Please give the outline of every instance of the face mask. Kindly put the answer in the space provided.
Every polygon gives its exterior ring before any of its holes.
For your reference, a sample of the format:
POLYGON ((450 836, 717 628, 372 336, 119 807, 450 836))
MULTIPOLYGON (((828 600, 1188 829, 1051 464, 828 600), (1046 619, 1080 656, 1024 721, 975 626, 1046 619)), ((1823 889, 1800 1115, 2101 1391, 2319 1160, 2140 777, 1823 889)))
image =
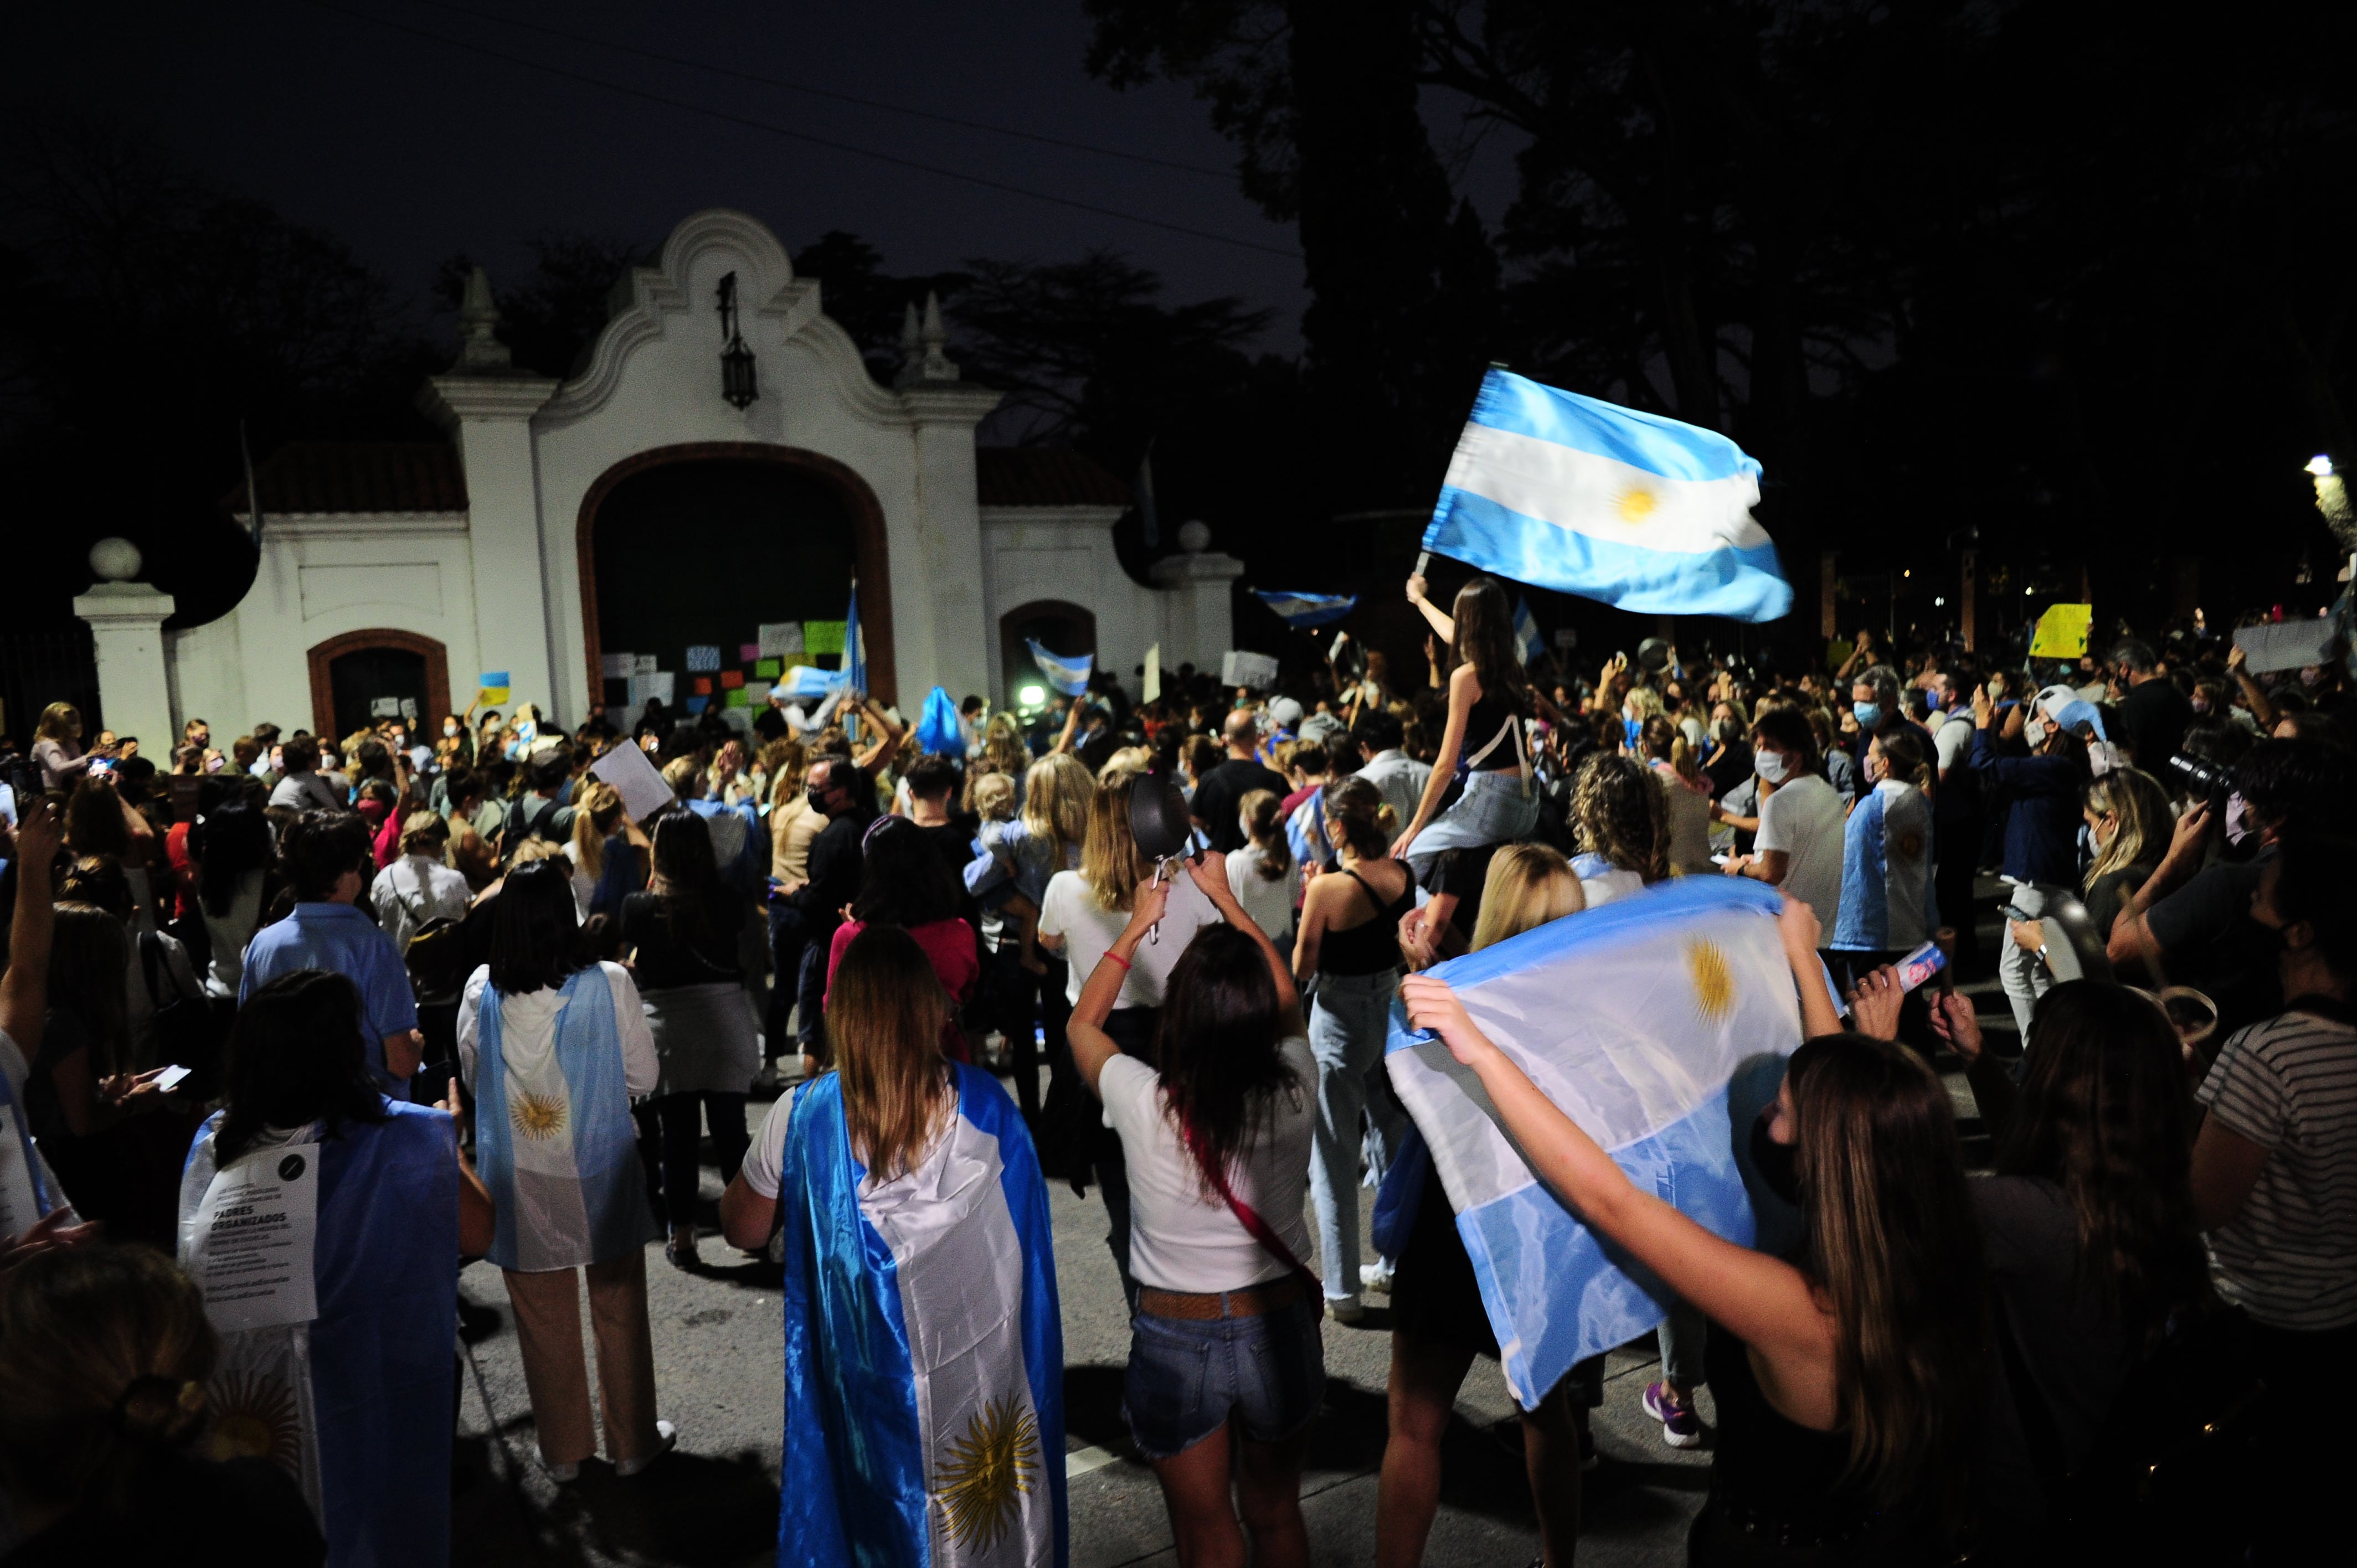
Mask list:
POLYGON ((1755 771, 1759 777, 1771 785, 1782 782, 1788 774, 1788 760, 1779 752, 1762 749, 1755 753, 1755 771))
POLYGON ((1639 744, 1642 725, 1640 721, 1632 718, 1624 718, 1624 737, 1626 745, 1633 750, 1639 744))
POLYGON ((1801 1203, 1797 1176, 1797 1145, 1779 1144, 1770 1137, 1766 1120, 1754 1121, 1750 1140, 1750 1153, 1764 1182, 1771 1191, 1786 1202, 1798 1207, 1801 1203))
POLYGON ((454 722, 445 723, 442 733, 447 736, 451 737, 457 737, 461 732, 460 726, 454 722))
POLYGON ((2224 822, 2226 837, 2231 845, 2239 846, 2254 831, 2248 821, 2246 802, 2237 791, 2230 795, 2226 807, 2224 822))
POLYGON ((2026 722, 2024 731, 2025 738, 2033 752, 2041 747, 2048 733, 2049 726, 2041 721, 2033 719, 2026 722))
POLYGON ((2206 700, 2194 700, 2191 704, 2192 712, 2198 715, 2206 715, 2211 710, 2211 703, 2206 700))
POLYGON ((1853 713, 1861 729, 1871 730, 1878 729, 1882 720, 1882 709, 1878 703, 1853 703, 1853 713))

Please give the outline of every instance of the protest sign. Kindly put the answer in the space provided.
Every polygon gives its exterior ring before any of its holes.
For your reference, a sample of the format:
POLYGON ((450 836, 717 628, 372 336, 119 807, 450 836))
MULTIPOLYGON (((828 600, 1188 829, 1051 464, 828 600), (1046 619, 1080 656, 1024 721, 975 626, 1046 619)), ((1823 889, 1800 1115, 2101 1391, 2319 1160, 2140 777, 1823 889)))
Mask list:
POLYGON ((2235 644, 2245 650, 2247 670, 2255 675, 2330 663, 2335 638, 2334 623, 2327 618, 2260 624, 2239 628, 2233 634, 2235 644))
POLYGON ((590 774, 616 789, 626 810, 634 820, 640 820, 670 804, 674 798, 673 789, 663 781, 653 763, 635 743, 617 745, 591 766, 590 774))

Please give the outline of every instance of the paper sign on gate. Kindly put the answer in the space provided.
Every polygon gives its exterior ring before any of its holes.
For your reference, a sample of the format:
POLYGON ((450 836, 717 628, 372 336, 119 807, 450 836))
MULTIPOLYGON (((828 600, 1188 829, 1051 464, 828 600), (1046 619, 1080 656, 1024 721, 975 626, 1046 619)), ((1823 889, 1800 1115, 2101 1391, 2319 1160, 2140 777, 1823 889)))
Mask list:
POLYGON ((812 620, 803 623, 804 652, 811 655, 828 654, 842 654, 845 650, 847 623, 840 620, 828 621, 812 620))
POLYGON ((371 716, 379 718, 400 716, 402 700, 396 696, 386 696, 371 699, 371 716))
POLYGON ((2089 604, 2057 604, 2049 607, 2039 620, 2029 652, 2030 657, 2072 659, 2086 654, 2093 607, 2089 604))
POLYGON ((319 1144, 308 1143, 260 1151, 215 1174, 195 1215, 188 1266, 205 1299, 207 1316, 218 1332, 228 1333, 309 1321, 317 1316, 314 1258, 317 1207, 319 1144))
POLYGON ((618 745, 591 765, 590 774, 616 789, 626 810, 634 820, 641 820, 670 804, 675 796, 672 787, 664 782, 653 763, 636 744, 618 745))
POLYGON ((690 645, 685 649, 684 666, 689 672, 715 672, 720 668, 722 650, 718 645, 690 645))
POLYGON ((626 680, 636 671, 636 655, 630 652, 605 652, 601 656, 601 674, 604 679, 626 680))
POLYGON ((801 621, 786 621, 775 623, 759 623, 756 654, 748 657, 768 658, 793 655, 803 651, 803 630, 801 621))

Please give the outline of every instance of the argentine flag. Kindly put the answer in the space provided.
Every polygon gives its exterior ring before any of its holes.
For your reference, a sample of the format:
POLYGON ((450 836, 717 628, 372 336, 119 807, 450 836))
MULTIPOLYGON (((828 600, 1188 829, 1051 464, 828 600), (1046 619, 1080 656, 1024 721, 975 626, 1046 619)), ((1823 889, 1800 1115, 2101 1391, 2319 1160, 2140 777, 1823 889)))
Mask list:
POLYGON ((1545 651, 1545 647, 1524 596, 1517 596, 1513 622, 1515 637, 1522 660, 1526 666, 1537 660, 1545 651))
POLYGON ((1048 1197, 1032 1144, 1011 1096, 985 1072, 954 1064, 957 1115, 914 1169, 891 1182, 871 1183, 850 1146, 838 1075, 828 1073, 800 1090, 791 1109, 779 1187, 784 1220, 785 1423, 779 1563, 799 1568, 852 1564, 872 1568, 1061 1568, 1067 1559, 1062 1348, 1048 1197))
MULTIPOLYGON (((1729 1081, 1740 1061, 1761 1053, 1788 1055, 1803 1039, 1798 1002, 1777 929, 1778 893, 1753 881, 1706 876, 1673 881, 1555 922, 1437 967, 1479 1026, 1552 1101, 1610 1153, 1632 1180, 1716 1233, 1749 1246, 1754 1220, 1735 1160, 1727 1104, 1729 1081)), ((1524 1409, 1534 1408, 1575 1362, 1635 1337, 1665 1318, 1667 1295, 1647 1273, 1621 1263, 1536 1176, 1498 1124, 1484 1089, 1437 1037, 1409 1028, 1397 1009, 1385 1060, 1393 1085, 1426 1141, 1472 1262, 1512 1391, 1524 1409)))
POLYGON ((1759 499, 1760 465, 1721 434, 1563 391, 1493 367, 1489 371, 1455 453, 1421 546, 1513 580, 1589 597, 1639 613, 1717 615, 1760 623, 1785 616, 1792 600, 1771 542, 1749 511, 1759 499))
POLYGON ((1358 596, 1254 590, 1254 595, 1295 629, 1307 629, 1324 626, 1343 618, 1354 609, 1358 601, 1358 596))
POLYGON ((1027 646, 1037 666, 1053 689, 1065 695, 1079 696, 1086 693, 1093 664, 1093 654, 1067 657, 1050 653, 1036 639, 1027 639, 1027 646))

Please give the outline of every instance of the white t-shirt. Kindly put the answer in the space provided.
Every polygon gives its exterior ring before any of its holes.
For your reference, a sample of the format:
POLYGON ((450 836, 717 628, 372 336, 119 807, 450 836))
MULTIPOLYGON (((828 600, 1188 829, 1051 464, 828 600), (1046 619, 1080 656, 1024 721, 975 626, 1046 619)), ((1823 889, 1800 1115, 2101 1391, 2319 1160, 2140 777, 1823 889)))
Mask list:
POLYGON ((463 875, 422 854, 408 854, 393 863, 378 875, 370 890, 380 929, 402 950, 429 919, 439 918, 458 921, 465 919, 473 896, 463 875))
MULTIPOLYGON (((652 1092, 660 1080, 661 1064, 639 992, 629 972, 618 963, 601 962, 598 966, 608 983, 623 1060, 627 1091, 634 1101, 652 1092)), ((501 998, 501 1055, 511 1069, 543 1063, 553 1057, 563 999, 561 993, 544 985, 536 991, 501 998)), ((481 1000, 489 983, 489 965, 479 966, 466 982, 457 1027, 457 1043, 463 1080, 471 1093, 476 1084, 481 1000)))
POLYGON ((1760 854, 1781 849, 1789 858, 1781 887, 1810 905, 1820 921, 1824 940, 1830 940, 1837 919, 1843 869, 1845 814, 1840 795, 1823 779, 1812 774, 1783 782, 1761 805, 1755 850, 1760 854))
POLYGON ((1226 870, 1229 887, 1246 913, 1272 940, 1282 947, 1294 927, 1294 903, 1292 890, 1298 879, 1298 864, 1292 865, 1286 874, 1272 879, 1261 875, 1268 856, 1257 845, 1251 845, 1227 857, 1226 870))
MULTIPOLYGON (((1195 1164, 1167 1113, 1157 1071, 1135 1058, 1117 1055, 1105 1065, 1100 1081, 1104 1122, 1121 1136, 1128 1176, 1132 1209, 1131 1273, 1142 1285, 1194 1294, 1240 1289, 1284 1278, 1286 1267, 1249 1232, 1216 1193, 1204 1197, 1195 1164)), ((1255 1210, 1301 1262, 1308 1263, 1313 1251, 1304 1212, 1315 1105, 1316 1065, 1306 1039, 1285 1040, 1280 1052, 1301 1085, 1297 1095, 1281 1091, 1258 1130, 1260 1137, 1226 1174, 1238 1200, 1255 1210)))
POLYGON ((1934 732, 1937 770, 1944 774, 1969 754, 1975 726, 1968 713, 1946 714, 1934 732))
MULTIPOLYGON (((1076 1006, 1089 976, 1128 924, 1128 913, 1100 907, 1081 872, 1058 872, 1048 883, 1039 920, 1039 934, 1064 940, 1063 954, 1069 963, 1068 999, 1076 1006)), ((1121 1008, 1159 1006, 1169 973, 1199 928, 1222 922, 1216 908, 1185 872, 1177 872, 1157 940, 1151 939, 1138 945, 1116 1004, 1121 1008)))

